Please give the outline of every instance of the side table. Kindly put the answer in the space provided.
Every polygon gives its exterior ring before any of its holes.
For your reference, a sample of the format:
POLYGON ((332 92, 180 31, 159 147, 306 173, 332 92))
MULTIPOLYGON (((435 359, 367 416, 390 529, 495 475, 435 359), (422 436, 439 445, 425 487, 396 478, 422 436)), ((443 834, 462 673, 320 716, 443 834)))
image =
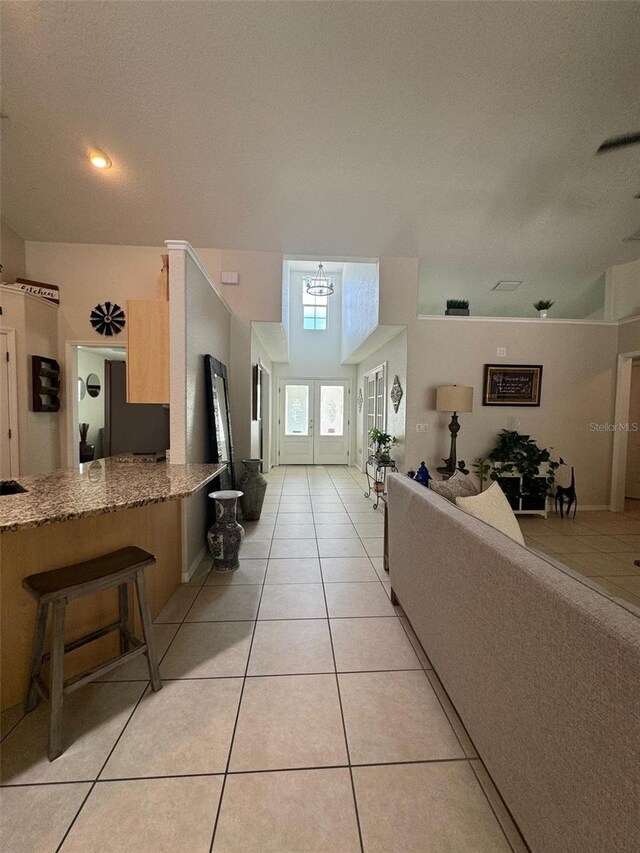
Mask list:
POLYGON ((367 458, 366 469, 366 473, 368 484, 368 489, 364 494, 365 497, 369 498, 373 492, 376 498, 373 508, 377 509, 379 505, 380 499, 385 497, 386 493, 386 479, 387 469, 397 473, 397 468, 393 459, 386 462, 381 462, 372 455, 367 458))

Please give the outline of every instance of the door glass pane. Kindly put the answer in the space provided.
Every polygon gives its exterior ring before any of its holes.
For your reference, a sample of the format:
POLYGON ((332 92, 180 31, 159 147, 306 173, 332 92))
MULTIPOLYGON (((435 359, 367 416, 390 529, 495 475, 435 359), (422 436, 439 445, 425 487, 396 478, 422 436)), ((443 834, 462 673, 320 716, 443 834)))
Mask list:
POLYGON ((320 436, 343 436, 344 432, 344 386, 321 386, 320 393, 320 436))
POLYGON ((308 436, 309 430, 309 387, 306 385, 285 385, 285 435, 308 436))

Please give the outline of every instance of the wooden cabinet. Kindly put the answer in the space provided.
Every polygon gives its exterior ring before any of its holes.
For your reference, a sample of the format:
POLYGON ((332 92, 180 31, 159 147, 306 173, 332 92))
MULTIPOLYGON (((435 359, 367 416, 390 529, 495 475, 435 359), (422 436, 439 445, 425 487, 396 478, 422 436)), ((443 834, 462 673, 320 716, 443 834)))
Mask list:
POLYGON ((169 403, 170 392, 169 369, 170 365, 169 348, 169 301, 134 300, 127 302, 127 403, 169 403))

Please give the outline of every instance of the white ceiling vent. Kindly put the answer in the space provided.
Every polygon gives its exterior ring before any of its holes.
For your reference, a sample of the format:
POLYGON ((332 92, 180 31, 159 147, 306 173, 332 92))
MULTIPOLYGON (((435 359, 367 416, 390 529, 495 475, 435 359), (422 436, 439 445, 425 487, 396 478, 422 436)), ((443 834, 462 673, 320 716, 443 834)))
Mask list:
POLYGON ((491 290, 498 291, 514 291, 521 285, 522 281, 516 281, 502 280, 497 283, 491 290))
POLYGON ((626 238, 624 238, 624 242, 631 241, 640 241, 640 228, 626 238))

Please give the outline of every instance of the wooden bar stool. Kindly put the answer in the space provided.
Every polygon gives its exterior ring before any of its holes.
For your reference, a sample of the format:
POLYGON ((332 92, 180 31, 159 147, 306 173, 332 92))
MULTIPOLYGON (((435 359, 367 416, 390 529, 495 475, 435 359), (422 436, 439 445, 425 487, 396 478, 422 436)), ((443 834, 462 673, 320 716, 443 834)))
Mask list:
POLYGON ((33 710, 39 702, 39 694, 51 702, 48 756, 51 762, 63 752, 62 738, 63 728, 63 696, 141 654, 146 654, 151 684, 154 691, 161 690, 162 684, 159 674, 150 610, 146 594, 144 567, 156 563, 156 557, 140 548, 131 546, 76 564, 28 576, 23 579, 23 586, 39 602, 30 668, 28 692, 25 704, 25 713, 33 710), (65 626, 65 609, 68 602, 118 586, 119 616, 117 621, 66 644, 64 640, 65 626), (64 654, 102 637, 115 630, 120 631, 120 655, 64 682, 64 654), (139 640, 129 631, 129 611, 128 584, 135 581, 144 641, 139 640), (52 605, 53 615, 52 645, 50 654, 43 654, 49 605, 52 605), (51 662, 50 689, 46 687, 40 675, 42 666, 49 658, 51 662))

